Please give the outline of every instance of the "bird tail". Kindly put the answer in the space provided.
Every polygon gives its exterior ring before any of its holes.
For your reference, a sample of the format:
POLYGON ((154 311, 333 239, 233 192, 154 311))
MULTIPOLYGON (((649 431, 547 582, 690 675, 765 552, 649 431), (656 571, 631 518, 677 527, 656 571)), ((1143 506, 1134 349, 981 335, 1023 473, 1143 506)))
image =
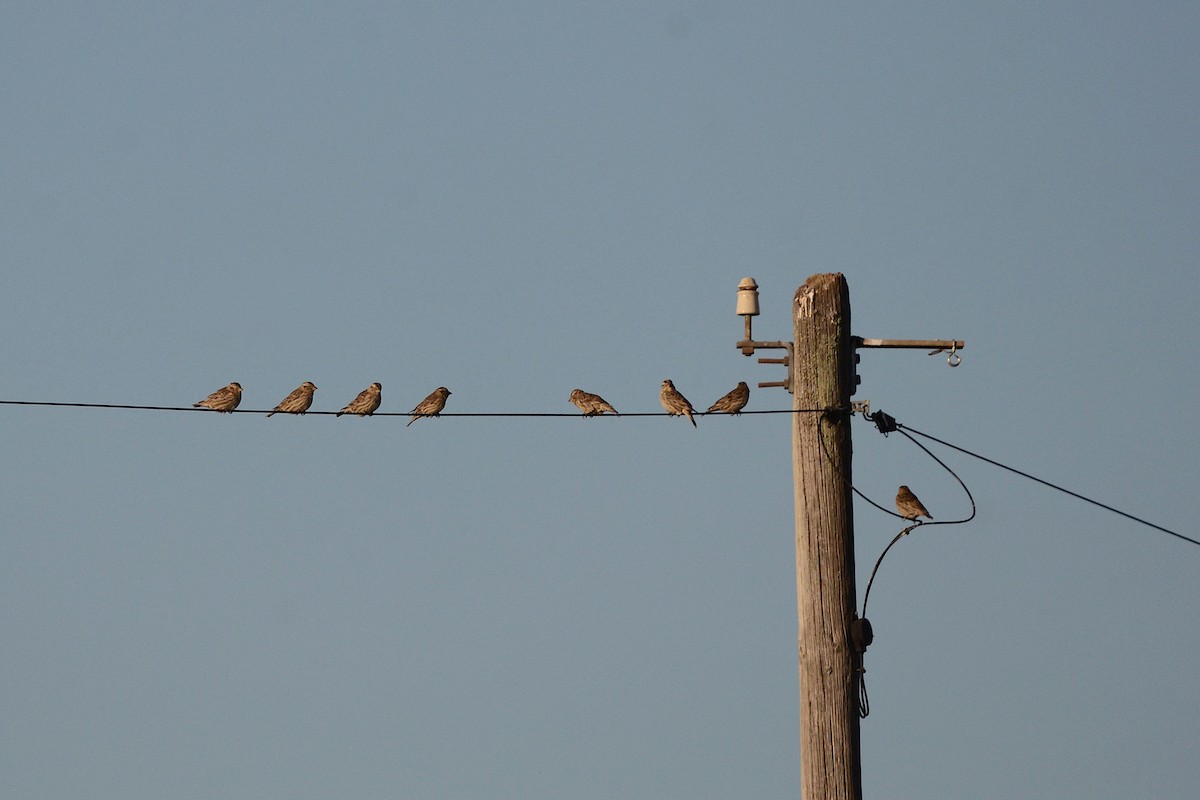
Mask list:
POLYGON ((268 418, 274 414, 275 413, 277 412, 273 411, 266 415, 267 417, 268 418))
POLYGON ((684 413, 686 414, 689 420, 694 427, 697 427, 697 424, 694 418, 693 413, 690 409, 685 409, 684 413))

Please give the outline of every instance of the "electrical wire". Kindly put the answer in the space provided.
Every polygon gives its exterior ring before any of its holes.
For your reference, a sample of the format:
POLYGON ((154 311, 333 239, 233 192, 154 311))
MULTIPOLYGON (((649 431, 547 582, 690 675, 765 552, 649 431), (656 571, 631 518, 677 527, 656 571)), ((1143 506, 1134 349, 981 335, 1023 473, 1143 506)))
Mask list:
MULTIPOLYGON (((977 509, 973 496, 965 483, 957 473, 925 447, 902 429, 900 432, 954 477, 966 494, 971 506, 970 514, 962 519, 925 522, 918 521, 908 526, 895 536, 883 550, 872 568, 864 595, 861 615, 856 617, 855 624, 868 631, 866 640, 859 644, 856 669, 858 688, 857 695, 859 718, 866 718, 870 712, 869 699, 865 682, 865 650, 871 639, 870 624, 866 616, 866 610, 872 585, 884 558, 897 542, 913 530, 923 525, 944 524, 965 524, 974 519, 977 509)), ((884 435, 899 428, 891 418, 881 412, 866 418, 873 420, 884 435)), ((852 491, 871 505, 888 514, 905 519, 901 514, 881 506, 851 484, 852 491)), ((826 457, 830 457, 829 452, 825 450, 826 457)))
MULTIPOLYGON (((962 524, 971 521, 976 514, 976 504, 970 491, 960 477, 951 469, 931 452, 904 431, 899 431, 934 460, 954 477, 966 493, 971 506, 971 512, 969 516, 960 520, 939 520, 920 523, 925 525, 942 524, 962 524)), ((850 489, 863 500, 883 512, 901 519, 907 519, 900 514, 879 504, 853 485, 853 482, 848 482, 850 489)), ((824 455, 831 463, 835 462, 824 439, 823 426, 818 426, 818 438, 824 455)), ((838 476, 845 475, 840 465, 835 465, 838 476)))
MULTIPOLYGON (((1189 543, 1200 546, 1200 540, 1182 534, 1053 483, 913 428, 900 424, 880 412, 870 415, 885 435, 892 430, 898 430, 953 474, 966 491, 966 486, 944 463, 908 434, 915 434, 978 459, 1189 543), (891 424, 885 431, 883 419, 891 424)), ((102 403, 0 400, 0 405, 72 408, 118 409, 143 411, 198 412, 211 413, 270 414, 274 409, 236 409, 230 412, 214 412, 210 409, 187 406, 169 406, 102 403)), ((515 418, 586 417, 584 413, 560 412, 441 412, 438 417, 480 417, 515 418)), ((764 415, 842 412, 847 410, 832 408, 809 408, 742 411, 741 415, 764 415)), ((863 500, 881 511, 899 517, 897 513, 880 505, 851 484, 850 489, 863 500)), ((658 417, 671 416, 664 412, 635 412, 613 415, 593 415, 601 417, 658 417)), ((415 412, 376 412, 370 416, 384 417, 413 417, 415 412)), ((343 412, 327 411, 307 411, 306 416, 340 416, 343 412)), ((965 520, 955 521, 934 521, 923 524, 957 524, 970 520, 976 514, 972 498, 972 515, 965 520)), ((823 451, 829 456, 823 437, 823 430, 818 426, 823 451)), ((697 412, 697 416, 710 416, 705 412, 697 412)), ((436 416, 424 414, 414 416, 436 416)))
MULTIPOLYGON (((237 409, 227 412, 216 412, 208 408, 187 406, 168 406, 66 402, 0 400, 0 405, 113 409, 145 411, 165 411, 242 414, 265 414, 272 413, 283 414, 289 412, 277 412, 272 409, 237 409)), ((415 416, 463 417, 581 417, 589 416, 579 412, 443 412, 437 415, 416 413, 415 416)), ((831 409, 785 409, 742 411, 739 415, 759 415, 820 413, 831 409)), ((660 417, 671 416, 665 412, 640 412, 594 415, 596 417, 660 417)), ((310 410, 299 416, 358 416, 353 414, 334 411, 314 411, 310 410)), ((380 417, 413 417, 415 412, 376 412, 369 416, 380 417)), ((736 416, 717 412, 709 413, 696 411, 695 416, 736 416)))
MULTIPOLYGON (((872 586, 884 557, 899 540, 920 526, 940 524, 960 524, 971 521, 976 515, 976 506, 970 491, 960 477, 926 447, 913 437, 919 436, 976 458, 1129 519, 1193 544, 1200 545, 1200 541, 1171 530, 1040 478, 913 428, 901 424, 882 411, 877 411, 865 417, 873 422, 885 437, 891 432, 898 431, 954 476, 970 499, 972 509, 970 515, 962 520, 918 521, 900 531, 883 550, 872 569, 864 595, 861 621, 856 620, 856 624, 866 625, 869 631, 869 624, 866 619, 866 608, 872 586)), ((865 644, 859 652, 858 673, 858 702, 860 717, 866 717, 869 713, 869 702, 867 696, 862 658, 865 644)), ((862 498, 877 508, 896 517, 901 515, 883 507, 856 489, 851 487, 862 498)))
MULTIPOLYGON (((955 520, 942 520, 918 521, 902 530, 884 549, 872 569, 864 595, 862 610, 862 618, 866 618, 866 609, 869 596, 876 574, 883 559, 894 544, 913 530, 923 526, 964 524, 973 520, 977 512, 977 507, 972 494, 969 489, 958 474, 925 447, 918 442, 904 430, 898 431, 932 458, 956 479, 966 494, 971 506, 971 512, 966 518, 955 520)), ((903 519, 907 519, 898 513, 882 507, 866 498, 873 505, 888 513, 903 519)), ((860 497, 866 497, 859 492, 860 497)))
POLYGON ((989 458, 910 427, 896 423, 897 429, 906 436, 911 433, 925 438, 1021 476, 1139 523, 1187 542, 1200 546, 1200 540, 1179 533, 1060 486, 989 458))

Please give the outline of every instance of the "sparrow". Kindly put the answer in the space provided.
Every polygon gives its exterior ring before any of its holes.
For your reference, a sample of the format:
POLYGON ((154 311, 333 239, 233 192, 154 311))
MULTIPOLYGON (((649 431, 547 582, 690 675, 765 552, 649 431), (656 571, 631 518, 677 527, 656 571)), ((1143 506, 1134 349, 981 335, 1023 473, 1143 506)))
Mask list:
POLYGON ((375 382, 365 389, 352 401, 335 415, 340 416, 348 413, 363 416, 372 415, 379 407, 381 403, 381 383, 375 382))
POLYGON ((717 412, 738 415, 747 404, 749 397, 749 387, 744 381, 739 383, 736 387, 713 404, 706 413, 712 413, 717 412))
POLYGON ((278 412, 296 414, 303 414, 311 407, 314 392, 317 388, 313 383, 306 381, 294 390, 267 415, 268 418, 278 412))
POLYGON ((696 424, 693 415, 694 409, 690 402, 676 389, 672 381, 668 379, 663 381, 660 393, 660 402, 670 416, 685 415, 695 428, 696 424))
POLYGON ((919 521, 919 517, 924 516, 933 519, 921 502, 906 485, 900 485, 895 502, 901 516, 905 519, 913 521, 919 521))
POLYGON ((230 413, 239 405, 242 395, 242 386, 236 382, 232 382, 226 386, 210 394, 203 400, 192 405, 197 408, 205 408, 219 412, 230 413))
POLYGON ((447 399, 452 393, 446 387, 439 387, 418 404, 411 412, 413 415, 406 427, 407 427, 423 416, 437 416, 444 409, 447 399))
POLYGON ((586 392, 580 389, 574 389, 569 396, 570 402, 580 409, 587 416, 600 415, 606 413, 618 414, 611 404, 598 395, 586 392))

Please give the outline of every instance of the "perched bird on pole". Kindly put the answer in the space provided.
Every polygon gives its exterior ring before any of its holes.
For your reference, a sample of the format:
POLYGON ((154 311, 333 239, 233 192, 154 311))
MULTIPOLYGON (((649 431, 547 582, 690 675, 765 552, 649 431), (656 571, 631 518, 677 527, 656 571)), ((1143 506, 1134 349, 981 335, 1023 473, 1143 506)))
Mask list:
POLYGON ((192 407, 201 408, 206 408, 217 412, 230 413, 239 405, 242 395, 242 386, 236 382, 232 382, 226 386, 208 395, 204 400, 194 403, 192 407))
POLYGON ((618 414, 613 406, 598 395, 587 392, 580 389, 574 389, 569 396, 570 402, 581 410, 584 416, 601 415, 605 413, 618 414))
POLYGON ((670 416, 685 415, 695 428, 696 424, 693 414, 695 410, 692 405, 675 387, 672 381, 668 379, 663 381, 660 393, 660 402, 670 416))
POLYGON ((304 414, 312 405, 314 392, 317 388, 312 382, 306 381, 294 390, 267 415, 268 418, 276 413, 304 414))
POLYGON ((447 399, 452 393, 445 387, 439 387, 418 404, 411 412, 413 415, 406 427, 407 427, 423 416, 437 416, 444 409, 447 399))
POLYGON ((919 522, 919 517, 923 516, 933 519, 916 495, 905 485, 900 485, 895 502, 900 514, 904 519, 919 522))
POLYGON ((352 401, 337 413, 339 417, 346 413, 362 416, 372 415, 379 407, 381 403, 381 383, 375 382, 365 389, 352 401))
POLYGON ((710 406, 706 413, 725 413, 737 416, 747 404, 749 399, 749 388, 745 381, 739 382, 737 386, 710 406))

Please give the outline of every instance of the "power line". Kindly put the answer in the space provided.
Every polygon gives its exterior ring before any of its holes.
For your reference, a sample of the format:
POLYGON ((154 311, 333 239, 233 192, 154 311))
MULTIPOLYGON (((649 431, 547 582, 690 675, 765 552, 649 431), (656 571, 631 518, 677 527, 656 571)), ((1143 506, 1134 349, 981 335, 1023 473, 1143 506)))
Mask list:
MULTIPOLYGON (((168 406, 69 402, 0 400, 0 405, 78 408, 119 409, 142 411, 160 411, 247 414, 271 414, 274 409, 237 409, 227 412, 215 412, 210 409, 187 406, 168 406)), ((586 417, 582 412, 443 412, 435 416, 442 417, 586 417)), ((833 411, 837 409, 782 409, 774 410, 741 411, 742 415, 797 414, 833 411)), ((665 412, 636 412, 613 415, 593 415, 597 417, 664 417, 669 415, 665 412)), ((376 412, 369 416, 382 417, 412 417, 414 412, 376 412)), ((339 416, 340 411, 310 411, 305 412, 304 416, 339 416)), ((706 412, 696 412, 697 416, 707 416, 706 412)), ((713 416, 730 416, 714 412, 713 416)), ((434 416, 425 414, 416 414, 416 416, 434 416)), ((357 416, 347 413, 343 416, 357 416)))
POLYGON ((984 456, 899 423, 895 423, 896 428, 918 435, 973 457, 1081 500, 1187 542, 1200 546, 1200 541, 1146 520, 1093 499, 984 456))
MULTIPOLYGON (((909 434, 907 430, 900 430, 898 425, 896 430, 936 462, 958 482, 966 494, 971 506, 971 513, 967 518, 952 520, 939 520, 926 523, 919 520, 901 530, 883 550, 872 568, 863 598, 861 616, 863 623, 869 627, 866 616, 867 605, 873 583, 884 558, 893 546, 902 538, 914 530, 926 525, 963 524, 971 522, 976 517, 976 504, 972 493, 960 476, 944 462, 909 434)), ((869 704, 863 671, 858 674, 858 697, 860 717, 864 718, 869 715, 869 704)), ((876 503, 851 484, 851 489, 862 498, 884 512, 908 520, 897 513, 885 508, 876 503)))
MULTIPOLYGON (((1053 483, 897 422, 893 422, 896 429, 918 435, 1109 511, 1200 547, 1200 541, 1166 528, 1053 483)), ((271 413, 274 409, 236 409, 230 412, 215 412, 209 409, 189 406, 167 406, 101 403, 43 401, 0 400, 0 405, 77 408, 118 409, 140 411, 195 412, 212 413, 257 414, 265 415, 271 413)), ((441 412, 438 417, 543 418, 587 417, 581 412, 441 412)), ((765 415, 819 413, 846 410, 814 408, 807 409, 742 410, 741 415, 765 415)), ((666 412, 632 412, 615 415, 594 415, 598 417, 670 417, 666 412)), ((370 416, 384 417, 412 417, 414 412, 376 412, 370 416)), ((307 411, 305 416, 339 416, 339 411, 307 411)), ((417 414, 416 416, 431 416, 435 415, 417 414)))

